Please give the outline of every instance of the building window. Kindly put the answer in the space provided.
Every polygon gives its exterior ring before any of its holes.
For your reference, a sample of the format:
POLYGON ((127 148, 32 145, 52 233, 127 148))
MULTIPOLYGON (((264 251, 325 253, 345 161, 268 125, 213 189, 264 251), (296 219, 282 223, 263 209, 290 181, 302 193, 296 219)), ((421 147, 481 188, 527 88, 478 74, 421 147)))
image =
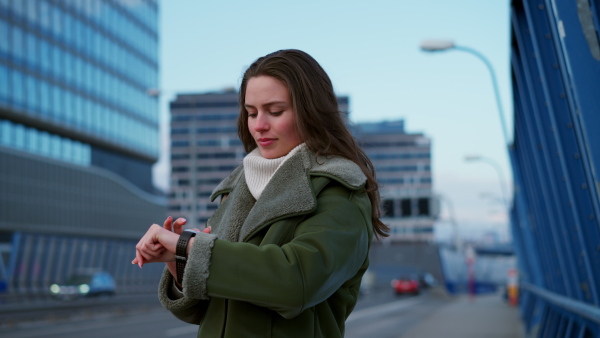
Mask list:
POLYGON ((177 116, 172 116, 172 120, 173 122, 184 121, 189 121, 191 120, 191 116, 183 115, 179 115, 177 116))
POLYGON ((429 198, 420 198, 417 200, 418 214, 418 215, 422 216, 426 216, 430 215, 429 198))
POLYGON ((190 155, 188 154, 171 154, 171 158, 172 160, 189 159, 190 157, 190 155))
POLYGON ((171 134, 189 134, 189 128, 174 128, 171 130, 171 134))
POLYGON ((172 170, 173 173, 178 173, 189 172, 189 167, 173 167, 172 170))
POLYGON ((383 217, 394 217, 394 200, 390 199, 387 199, 383 201, 383 217))
POLYGON ((412 214, 412 203, 411 199, 402 199, 400 203, 401 218, 402 217, 410 217, 412 214))
POLYGON ((66 162, 79 165, 88 166, 91 164, 91 146, 86 144, 56 135, 52 134, 9 121, 0 119, 0 145, 42 156, 49 157, 66 162))
POLYGON ((172 147, 189 147, 189 142, 187 141, 172 141, 172 147))

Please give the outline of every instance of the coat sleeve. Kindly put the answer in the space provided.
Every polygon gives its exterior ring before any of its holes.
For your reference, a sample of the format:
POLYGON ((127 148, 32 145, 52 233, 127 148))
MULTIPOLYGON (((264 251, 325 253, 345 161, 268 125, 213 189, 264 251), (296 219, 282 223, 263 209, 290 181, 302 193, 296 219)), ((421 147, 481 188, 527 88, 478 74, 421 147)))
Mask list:
POLYGON ((206 292, 205 280, 208 275, 208 268, 212 249, 216 236, 211 234, 199 233, 196 239, 197 248, 193 253, 197 258, 192 257, 192 253, 190 253, 190 259, 185 269, 183 283, 183 291, 184 297, 179 298, 174 296, 171 291, 173 286, 174 280, 170 272, 165 267, 159 286, 159 299, 164 308, 170 311, 180 320, 193 324, 199 324, 204 316, 208 303, 206 292), (197 267, 191 272, 188 271, 193 263, 197 267), (189 297, 190 294, 196 296, 189 297))
MULTIPOLYGON (((282 247, 272 244, 258 246, 248 243, 234 243, 216 239, 212 249, 208 274, 202 272, 207 266, 194 265, 186 267, 185 285, 186 278, 207 277, 206 282, 195 280, 194 282, 206 285, 206 290, 193 289, 194 294, 185 294, 193 298, 202 299, 207 296, 245 301, 276 311, 285 318, 293 318, 306 309, 324 301, 356 274, 367 258, 369 244, 371 239, 371 205, 366 193, 353 191, 340 185, 334 185, 323 190, 317 199, 317 210, 296 227, 294 238, 282 247)), ((198 249, 195 244, 193 250, 198 249)))
POLYGON ((207 301, 195 299, 187 297, 179 298, 175 297, 170 293, 173 286, 174 280, 169 271, 165 267, 159 286, 159 300, 165 309, 169 310, 177 318, 187 323, 199 325, 204 315, 207 305, 207 301))

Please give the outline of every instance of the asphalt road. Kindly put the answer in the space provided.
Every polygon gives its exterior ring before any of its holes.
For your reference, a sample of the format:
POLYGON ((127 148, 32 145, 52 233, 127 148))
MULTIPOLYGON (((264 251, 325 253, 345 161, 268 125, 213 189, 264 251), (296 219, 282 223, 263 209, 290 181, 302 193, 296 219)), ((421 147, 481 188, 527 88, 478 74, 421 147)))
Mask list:
MULTIPOLYGON (((49 305, 37 310, 23 311, 27 317, 13 317, 18 311, 0 313, 0 337, 22 338, 29 337, 67 338, 74 337, 126 337, 130 338, 169 337, 196 337, 197 327, 179 321, 159 305, 154 295, 116 297, 108 300, 93 300, 76 303, 49 305)), ((436 307, 444 302, 445 298, 434 292, 427 292, 418 296, 395 297, 389 289, 375 290, 367 295, 361 295, 356 308, 347 321, 346 337, 353 338, 364 337, 397 338, 436 307)))

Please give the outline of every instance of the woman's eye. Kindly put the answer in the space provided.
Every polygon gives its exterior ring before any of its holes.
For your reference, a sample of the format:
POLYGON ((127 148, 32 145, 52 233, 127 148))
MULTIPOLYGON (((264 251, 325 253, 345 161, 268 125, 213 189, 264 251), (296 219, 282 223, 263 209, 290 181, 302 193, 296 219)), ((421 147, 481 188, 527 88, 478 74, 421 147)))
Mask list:
POLYGON ((284 112, 282 111, 277 111, 275 112, 270 112, 271 115, 277 116, 282 114, 284 112))
POLYGON ((248 113, 248 116, 249 118, 253 118, 257 116, 257 113, 248 113))

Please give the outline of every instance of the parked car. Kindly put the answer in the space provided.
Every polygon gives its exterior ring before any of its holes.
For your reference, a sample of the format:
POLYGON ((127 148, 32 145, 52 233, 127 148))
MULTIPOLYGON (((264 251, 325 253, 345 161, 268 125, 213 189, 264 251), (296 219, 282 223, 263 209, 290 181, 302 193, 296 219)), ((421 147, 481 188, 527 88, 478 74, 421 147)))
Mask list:
POLYGON ((114 295, 116 291, 116 284, 113 277, 108 272, 102 271, 93 271, 89 272, 80 272, 69 277, 65 283, 57 284, 52 284, 50 287, 50 292, 55 296, 59 298, 67 299, 83 297, 87 297, 109 295, 114 295))
POLYGON ((409 294, 418 295, 420 292, 420 286, 419 279, 418 275, 414 274, 404 275, 398 278, 391 281, 391 285, 394 291, 398 295, 405 294, 409 294))

